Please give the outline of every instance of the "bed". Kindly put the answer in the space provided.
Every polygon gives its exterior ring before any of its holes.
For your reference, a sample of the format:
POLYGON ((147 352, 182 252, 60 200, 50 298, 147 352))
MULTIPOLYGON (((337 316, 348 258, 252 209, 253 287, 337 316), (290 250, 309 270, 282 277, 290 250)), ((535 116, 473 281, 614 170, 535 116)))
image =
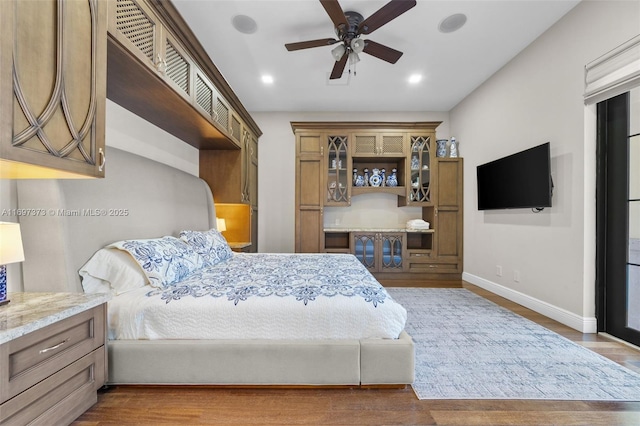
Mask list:
MULTIPOLYGON (((402 313, 398 311, 385 335, 371 334, 369 313, 391 308, 394 303, 365 268, 351 255, 235 254, 212 270, 200 269, 170 288, 148 286, 127 292, 128 300, 116 296, 109 303, 109 384, 280 385, 403 385, 412 383, 414 376, 414 353, 412 338, 404 331, 402 313), (182 311, 196 311, 204 299, 221 301, 223 307, 218 315, 198 319, 173 322, 173 330, 157 330, 147 324, 138 327, 141 334, 128 334, 131 323, 118 330, 118 320, 125 317, 138 318, 138 314, 125 308, 147 304, 150 312, 158 311, 160 305, 179 310, 187 300, 195 305, 182 311), (296 320, 270 312, 259 318, 250 312, 253 323, 229 314, 267 301, 266 293, 291 305, 296 320), (350 315, 360 328, 353 333, 335 322, 336 314, 326 309, 347 300, 358 299, 363 310, 350 315), (242 284, 242 291, 230 290, 229 283, 220 283, 224 276, 238 278, 243 270, 249 275, 247 283, 255 281, 259 271, 271 280, 267 288, 242 284), (310 337, 311 326, 302 321, 309 308, 326 312, 324 333, 310 337), (346 287, 337 280, 345 269, 359 279, 357 290, 346 287), (324 270, 322 282, 305 288, 304 280, 317 280, 318 271, 305 277, 305 268, 324 270), (301 274, 282 273, 286 262, 294 262, 301 274), (294 322, 299 330, 282 334, 283 324, 294 322), (193 324, 189 331, 181 324, 193 324), (222 331, 212 333, 215 324, 222 331)), ((22 266, 25 291, 48 291, 79 292, 84 290, 78 272, 96 252, 115 242, 154 239, 166 236, 177 238, 183 230, 215 230, 215 209, 211 192, 204 181, 174 168, 121 150, 109 148, 107 178, 99 180, 40 180, 18 181, 18 207, 34 213, 20 217, 26 259, 22 266)), ((160 314, 172 318, 179 313, 170 310, 160 314)))

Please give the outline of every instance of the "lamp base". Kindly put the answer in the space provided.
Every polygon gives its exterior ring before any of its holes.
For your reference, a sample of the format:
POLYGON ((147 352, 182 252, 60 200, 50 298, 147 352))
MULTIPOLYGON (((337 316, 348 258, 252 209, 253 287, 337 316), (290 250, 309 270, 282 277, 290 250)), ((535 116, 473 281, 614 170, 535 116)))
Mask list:
POLYGON ((9 303, 9 299, 7 299, 7 290, 6 269, 6 265, 0 265, 0 306, 9 303))

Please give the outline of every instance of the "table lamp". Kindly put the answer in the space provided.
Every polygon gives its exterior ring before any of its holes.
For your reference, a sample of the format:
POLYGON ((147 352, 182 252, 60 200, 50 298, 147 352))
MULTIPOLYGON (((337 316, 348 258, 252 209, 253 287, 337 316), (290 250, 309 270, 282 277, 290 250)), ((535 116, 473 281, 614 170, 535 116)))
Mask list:
POLYGON ((0 222, 0 306, 10 302, 7 298, 7 290, 6 265, 12 263, 25 261, 21 236, 20 227, 18 223, 4 222, 0 222))

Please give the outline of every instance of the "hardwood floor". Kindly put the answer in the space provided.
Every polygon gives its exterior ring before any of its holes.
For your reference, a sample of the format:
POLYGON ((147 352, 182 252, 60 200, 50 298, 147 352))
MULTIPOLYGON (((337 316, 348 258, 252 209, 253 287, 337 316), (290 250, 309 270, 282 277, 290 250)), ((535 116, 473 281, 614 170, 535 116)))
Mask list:
MULTIPOLYGON (((298 389, 264 388, 249 389, 204 387, 155 387, 115 386, 99 393, 98 403, 76 420, 75 425, 182 424, 198 425, 207 424, 276 425, 289 424, 303 424, 324 425, 334 424, 353 425, 357 424, 466 425, 640 425, 640 402, 541 401, 523 400, 418 400, 411 389, 388 389, 314 388, 298 389)), ((449 287, 464 287, 486 298, 550 329, 612 360, 640 373, 640 351, 598 335, 581 333, 498 296, 465 282, 448 282, 449 287)), ((408 282, 395 282, 396 286, 409 286, 408 282)))

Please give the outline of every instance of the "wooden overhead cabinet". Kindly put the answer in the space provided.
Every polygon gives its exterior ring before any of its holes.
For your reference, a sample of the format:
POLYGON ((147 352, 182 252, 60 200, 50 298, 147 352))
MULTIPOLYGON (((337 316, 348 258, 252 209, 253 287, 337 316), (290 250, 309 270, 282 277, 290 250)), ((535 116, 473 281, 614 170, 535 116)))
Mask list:
POLYGON ((0 1, 0 151, 0 178, 18 178, 103 177, 105 172, 106 24, 106 2, 98 0, 47 0, 39 1, 18 0, 14 1, 0 1))

